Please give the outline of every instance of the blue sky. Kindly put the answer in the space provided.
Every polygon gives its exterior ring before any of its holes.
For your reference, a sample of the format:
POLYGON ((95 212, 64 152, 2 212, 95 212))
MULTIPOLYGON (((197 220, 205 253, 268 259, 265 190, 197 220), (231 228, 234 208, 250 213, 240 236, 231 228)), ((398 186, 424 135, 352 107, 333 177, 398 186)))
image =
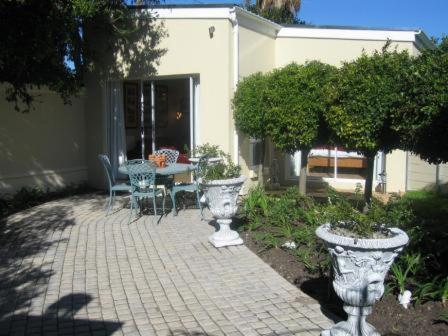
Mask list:
MULTIPOLYGON (((445 34, 448 35, 448 0, 427 0, 423 1, 411 0, 302 0, 302 8, 299 14, 300 18, 311 24, 322 25, 336 25, 389 28, 422 28, 428 36, 440 37, 445 34)), ((166 0, 165 4, 182 3, 198 4, 211 3, 240 3, 240 1, 212 0, 166 0)))

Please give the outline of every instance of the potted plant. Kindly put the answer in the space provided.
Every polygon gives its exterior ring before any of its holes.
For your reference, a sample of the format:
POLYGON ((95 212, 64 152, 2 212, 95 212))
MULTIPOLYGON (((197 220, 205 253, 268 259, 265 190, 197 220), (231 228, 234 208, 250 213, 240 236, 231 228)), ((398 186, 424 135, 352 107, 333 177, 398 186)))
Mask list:
POLYGON ((208 205, 213 216, 219 225, 219 230, 209 237, 210 243, 216 247, 239 245, 243 243, 238 233, 230 228, 232 222, 232 218, 235 214, 237 209, 237 200, 239 192, 246 178, 240 174, 241 169, 240 166, 233 163, 229 155, 219 152, 223 159, 219 162, 203 167, 202 175, 199 180, 200 188, 204 191, 205 201, 208 205))
POLYGON ((372 307, 382 296, 384 292, 384 279, 390 267, 409 239, 405 232, 397 228, 390 228, 384 224, 389 222, 391 217, 387 211, 374 200, 368 213, 363 213, 353 206, 346 200, 339 198, 326 208, 325 216, 327 223, 318 227, 316 231, 317 236, 324 241, 330 254, 334 273, 333 284, 336 294, 344 301, 344 310, 348 315, 348 319, 335 325, 329 330, 322 332, 323 336, 353 335, 374 336, 379 334, 373 326, 366 322, 366 318, 372 311, 372 307))

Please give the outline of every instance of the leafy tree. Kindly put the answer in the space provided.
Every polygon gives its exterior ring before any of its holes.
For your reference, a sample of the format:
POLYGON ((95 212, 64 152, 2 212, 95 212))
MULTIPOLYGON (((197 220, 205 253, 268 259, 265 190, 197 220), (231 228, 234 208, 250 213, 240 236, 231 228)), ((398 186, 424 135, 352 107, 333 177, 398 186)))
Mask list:
MULTIPOLYGON (((34 98, 30 92, 33 87, 45 86, 58 93, 65 102, 70 102, 70 97, 78 93, 83 85, 85 74, 96 70, 104 79, 131 70, 133 63, 145 68, 149 74, 154 71, 154 63, 164 52, 156 47, 164 34, 162 27, 154 25, 154 19, 148 12, 131 9, 128 5, 137 2, 121 0, 0 0, 0 33, 2 37, 0 52, 0 82, 5 84, 7 100, 14 102, 17 110, 22 102, 29 108, 34 98), (112 62, 118 54, 121 60, 120 64, 112 62)), ((151 5, 155 0, 141 1, 137 4, 151 5)))
POLYGON ((402 83, 406 81, 407 72, 412 63, 412 59, 407 52, 388 51, 389 43, 387 43, 381 52, 376 51, 371 55, 363 54, 353 62, 345 63, 339 71, 333 84, 331 99, 331 108, 324 114, 330 128, 336 136, 336 142, 347 148, 356 150, 367 157, 367 173, 365 189, 365 203, 370 204, 372 191, 374 158, 378 151, 389 152, 394 149, 400 148, 400 135, 398 130, 394 128, 394 121, 398 111, 407 99, 403 91, 402 83))
POLYGON ((266 126, 268 109, 267 100, 267 92, 268 76, 259 72, 245 78, 238 83, 238 86, 233 99, 233 105, 235 124, 237 129, 253 138, 260 139, 261 141, 261 163, 258 174, 260 184, 264 184, 263 175, 263 167, 265 155, 265 145, 267 134, 267 130, 266 126))
POLYGON ((408 72, 405 90, 407 98, 399 112, 395 117, 395 128, 399 131, 404 148, 418 154, 423 159, 431 163, 439 164, 448 162, 448 37, 444 37, 434 49, 423 50, 421 55, 414 61, 408 72))
POLYGON ((284 152, 292 154, 297 151, 302 151, 301 167, 299 185, 299 189, 302 194, 306 193, 306 169, 310 150, 317 145, 328 143, 329 135, 323 116, 329 108, 328 102, 326 98, 328 85, 336 70, 333 66, 328 65, 315 61, 302 65, 298 65, 294 63, 273 71, 269 78, 269 119, 267 124, 269 136, 276 147, 284 152))
POLYGON ((297 18, 297 13, 300 9, 301 4, 301 0, 289 1, 257 0, 255 4, 251 4, 250 0, 246 2, 245 8, 250 11, 256 14, 279 24, 302 24, 305 23, 297 18))

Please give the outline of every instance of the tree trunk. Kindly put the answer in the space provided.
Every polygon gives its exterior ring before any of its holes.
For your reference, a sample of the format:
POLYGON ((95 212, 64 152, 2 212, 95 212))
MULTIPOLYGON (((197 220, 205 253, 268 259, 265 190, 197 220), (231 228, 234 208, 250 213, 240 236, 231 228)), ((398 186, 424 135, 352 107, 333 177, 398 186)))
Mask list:
POLYGON ((366 205, 366 208, 370 208, 372 195, 373 175, 374 163, 375 155, 369 155, 371 156, 367 156, 367 174, 366 178, 365 183, 364 197, 366 205))
POLYGON ((258 166, 258 181, 260 185, 260 186, 264 187, 265 182, 264 179, 264 173, 265 155, 265 144, 266 142, 264 138, 262 139, 261 140, 261 146, 260 163, 258 166))
POLYGON ((307 173, 308 156, 310 151, 308 150, 302 150, 301 153, 301 163, 299 181, 299 193, 303 195, 307 194, 306 193, 307 173))

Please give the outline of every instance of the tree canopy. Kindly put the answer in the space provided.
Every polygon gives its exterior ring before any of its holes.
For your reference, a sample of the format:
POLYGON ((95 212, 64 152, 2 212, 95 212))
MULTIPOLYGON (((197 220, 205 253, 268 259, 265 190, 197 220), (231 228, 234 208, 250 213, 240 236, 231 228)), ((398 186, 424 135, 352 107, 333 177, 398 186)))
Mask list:
MULTIPOLYGON (((78 93, 83 84, 84 77, 87 72, 96 70, 107 76, 123 72, 123 65, 110 63, 112 56, 119 54, 124 62, 137 59, 150 70, 154 71, 153 63, 163 54, 163 50, 157 48, 158 43, 164 35, 163 30, 155 25, 149 12, 137 11, 128 7, 135 1, 115 0, 0 0, 0 33, 2 37, 2 46, 0 50, 0 82, 6 84, 6 96, 8 100, 16 103, 16 110, 19 103, 23 102, 29 107, 33 100, 30 88, 45 86, 59 94, 65 102, 69 102, 71 96, 78 93)), ((151 5, 155 0, 138 1, 139 4, 151 5)))
POLYGON ((238 83, 238 87, 232 102, 234 113, 235 126, 240 131, 252 138, 261 140, 261 153, 260 160, 263 164, 259 166, 258 178, 260 184, 264 184, 263 171, 263 167, 265 155, 265 140, 268 135, 266 124, 269 110, 267 90, 268 80, 268 75, 258 72, 247 77, 238 83))
POLYGON ((325 116, 328 125, 335 137, 335 142, 349 149, 355 150, 367 157, 367 173, 365 189, 365 202, 370 203, 372 190, 374 158, 378 151, 388 152, 401 147, 399 131, 394 127, 395 116, 408 98, 404 89, 403 84, 407 78, 408 70, 411 66, 413 61, 408 52, 388 51, 389 43, 387 43, 381 51, 375 51, 371 56, 364 53, 354 61, 345 63, 339 70, 331 90, 330 102, 331 108, 326 111, 325 116))
POLYGON ((355 149, 366 156, 373 156, 379 151, 389 152, 399 146, 399 137, 392 122, 394 116, 407 99, 401 84, 405 80, 407 69, 412 65, 412 59, 407 52, 388 51, 387 46, 381 52, 376 51, 371 55, 363 54, 357 59, 351 62, 345 63, 339 71, 333 86, 331 100, 331 107, 325 115, 328 125, 337 137, 337 142, 348 149, 355 149))
POLYGON ((269 99, 270 111, 268 129, 273 142, 278 149, 291 154, 300 150, 309 151, 314 145, 328 143, 328 133, 323 122, 323 114, 329 107, 328 102, 325 98, 327 94, 327 84, 331 79, 336 69, 332 66, 315 61, 301 65, 293 63, 279 69, 275 69, 269 77, 269 99))
POLYGON ((258 72, 247 77, 238 83, 238 88, 235 94, 232 102, 234 111, 234 117, 236 128, 246 134, 253 138, 262 139, 267 136, 267 130, 266 123, 269 110, 267 93, 268 81, 269 79, 267 75, 258 72))
POLYGON ((448 163, 448 37, 444 37, 434 49, 423 50, 421 55, 416 58, 409 70, 405 90, 407 98, 395 118, 395 127, 400 134, 403 148, 419 155, 423 159, 431 163, 448 163))
MULTIPOLYGON (((255 74, 244 79, 240 82, 233 102, 236 128, 252 137, 264 139, 268 136, 278 149, 291 154, 297 151, 304 151, 302 169, 307 163, 307 154, 312 147, 318 144, 328 143, 328 133, 324 123, 323 114, 328 107, 328 101, 324 98, 328 95, 327 90, 327 84, 331 79, 335 71, 335 67, 314 61, 301 65, 293 63, 264 75, 260 73, 255 74)), ((299 186, 301 191, 305 193, 306 173, 303 169, 299 186)))
MULTIPOLYGON (((255 74, 240 82, 234 102, 236 124, 238 129, 254 137, 269 137, 278 149, 291 154, 297 151, 307 154, 310 149, 317 145, 333 143, 351 150, 355 150, 367 157, 367 173, 365 191, 366 202, 370 203, 373 178, 373 161, 378 151, 389 152, 395 149, 409 150, 417 154, 430 163, 448 163, 448 39, 444 38, 435 48, 423 50, 419 56, 413 57, 406 51, 391 50, 389 41, 382 50, 368 54, 364 53, 353 61, 344 63, 340 69, 314 61, 303 65, 291 64, 267 74, 255 74)), ((306 162, 306 156, 302 160, 302 169, 306 162)))

